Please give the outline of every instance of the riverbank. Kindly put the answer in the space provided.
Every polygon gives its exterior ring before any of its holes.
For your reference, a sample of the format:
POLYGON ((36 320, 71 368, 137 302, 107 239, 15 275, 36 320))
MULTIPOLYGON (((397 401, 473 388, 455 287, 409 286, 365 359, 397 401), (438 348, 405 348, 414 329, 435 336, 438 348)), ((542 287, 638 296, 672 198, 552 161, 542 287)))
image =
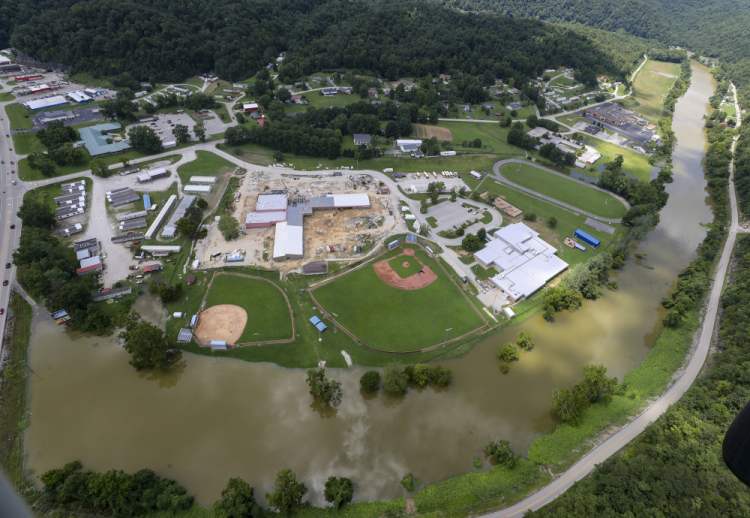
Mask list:
POLYGON ((0 443, 0 465, 19 492, 32 485, 24 472, 25 459, 24 432, 28 424, 26 400, 27 392, 27 377, 31 374, 26 366, 27 352, 30 340, 33 311, 30 305, 19 295, 14 295, 10 302, 8 321, 2 347, 2 359, 0 363, 0 435, 3 439, 0 443))

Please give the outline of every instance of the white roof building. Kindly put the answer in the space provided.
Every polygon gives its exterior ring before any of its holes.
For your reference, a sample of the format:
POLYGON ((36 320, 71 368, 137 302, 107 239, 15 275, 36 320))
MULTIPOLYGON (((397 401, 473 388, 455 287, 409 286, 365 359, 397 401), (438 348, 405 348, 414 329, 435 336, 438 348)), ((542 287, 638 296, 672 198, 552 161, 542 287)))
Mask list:
POLYGON ((257 200, 255 210, 259 212, 272 211, 285 211, 288 203, 286 194, 273 194, 269 195, 263 194, 259 194, 257 200))
POLYGON ((85 258, 80 261, 81 268, 85 268, 96 265, 100 265, 101 261, 100 256, 95 256, 93 257, 85 258))
POLYGON ((292 226, 283 221, 276 224, 273 256, 273 260, 302 259, 304 255, 303 238, 303 227, 299 226, 292 226))
POLYGON ((500 273, 489 280, 510 297, 514 302, 532 295, 558 274, 566 270, 569 265, 556 256, 557 250, 540 238, 539 234, 524 224, 519 222, 502 228, 496 232, 485 248, 474 254, 478 261, 488 267, 493 265, 500 273))
POLYGON ((29 102, 25 103, 28 108, 35 111, 41 109, 54 107, 58 106, 67 105, 68 101, 62 95, 57 95, 52 97, 28 101, 29 102))
POLYGON ((82 91, 78 90, 77 91, 73 91, 66 94, 70 99, 78 103, 84 103, 92 101, 93 99, 82 91))

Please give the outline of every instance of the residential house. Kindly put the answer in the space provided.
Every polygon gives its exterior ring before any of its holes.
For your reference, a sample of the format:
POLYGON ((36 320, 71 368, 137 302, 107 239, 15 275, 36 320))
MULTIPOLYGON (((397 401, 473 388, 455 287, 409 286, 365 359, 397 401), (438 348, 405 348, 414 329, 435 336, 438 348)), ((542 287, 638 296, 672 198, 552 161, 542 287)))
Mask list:
POLYGON ((357 145, 369 145, 371 142, 371 135, 369 134, 353 134, 354 144, 357 145))

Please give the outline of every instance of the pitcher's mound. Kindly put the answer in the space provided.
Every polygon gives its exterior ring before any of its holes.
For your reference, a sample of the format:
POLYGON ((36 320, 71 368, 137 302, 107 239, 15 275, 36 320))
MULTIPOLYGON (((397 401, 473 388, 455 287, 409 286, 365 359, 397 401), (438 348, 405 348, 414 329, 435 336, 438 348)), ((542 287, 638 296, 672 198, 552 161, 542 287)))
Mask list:
POLYGON ((197 326, 193 333, 202 341, 207 340, 225 340, 229 345, 234 345, 242 334, 246 325, 248 319, 246 311, 237 305, 225 304, 211 307, 201 313, 199 317, 197 326))

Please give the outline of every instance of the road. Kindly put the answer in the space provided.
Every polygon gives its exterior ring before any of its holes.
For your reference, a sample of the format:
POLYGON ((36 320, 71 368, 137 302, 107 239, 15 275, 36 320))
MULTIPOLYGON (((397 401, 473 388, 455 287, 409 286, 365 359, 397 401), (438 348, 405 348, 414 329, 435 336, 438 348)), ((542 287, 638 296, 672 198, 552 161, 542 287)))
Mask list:
MULTIPOLYGON (((739 229, 737 202, 733 180, 734 166, 732 161, 730 165, 729 191, 731 210, 731 219, 727 239, 716 272, 713 285, 709 297, 697 347, 682 375, 664 394, 641 414, 609 439, 589 452, 558 478, 533 495, 510 507, 484 515, 491 518, 519 517, 528 510, 537 510, 553 501, 577 481, 582 479, 592 472, 596 466, 617 452, 642 432, 647 426, 661 415, 687 391, 698 376, 707 356, 714 331, 718 309, 729 262, 739 229)), ((733 153, 736 145, 737 136, 731 145, 733 153)), ((732 84, 736 104, 737 106, 736 89, 732 84)))

